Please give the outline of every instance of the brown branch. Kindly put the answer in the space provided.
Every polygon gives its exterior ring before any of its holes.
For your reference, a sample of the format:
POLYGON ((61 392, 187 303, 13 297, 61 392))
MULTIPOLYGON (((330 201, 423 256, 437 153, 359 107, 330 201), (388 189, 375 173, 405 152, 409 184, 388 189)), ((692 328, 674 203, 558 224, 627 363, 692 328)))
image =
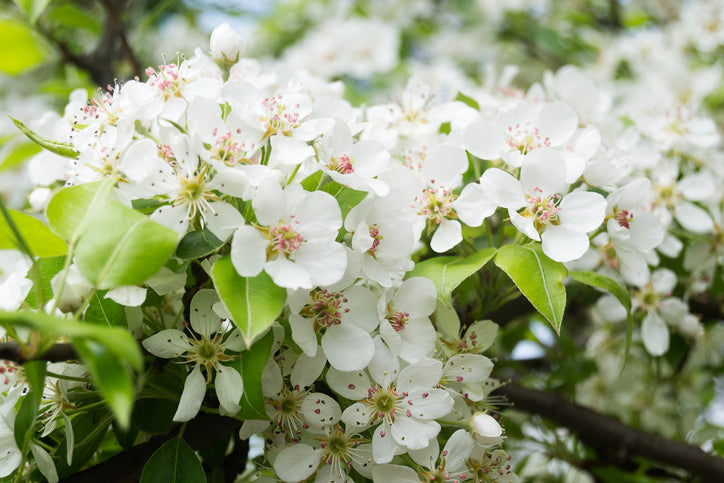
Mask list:
POLYGON ((514 382, 499 387, 496 393, 505 396, 515 409, 532 414, 536 414, 572 431, 582 443, 593 449, 600 455, 604 455, 617 464, 622 465, 631 463, 634 456, 646 458, 667 466, 678 467, 700 477, 705 481, 724 481, 724 459, 705 452, 698 447, 670 440, 657 435, 632 428, 613 418, 569 401, 559 394, 526 388, 514 382))
POLYGON ((0 359, 4 360, 13 361, 20 364, 33 360, 42 360, 50 362, 61 362, 78 359, 78 355, 71 343, 59 343, 52 346, 42 354, 38 356, 28 356, 20 345, 14 342, 4 342, 0 344, 0 359))

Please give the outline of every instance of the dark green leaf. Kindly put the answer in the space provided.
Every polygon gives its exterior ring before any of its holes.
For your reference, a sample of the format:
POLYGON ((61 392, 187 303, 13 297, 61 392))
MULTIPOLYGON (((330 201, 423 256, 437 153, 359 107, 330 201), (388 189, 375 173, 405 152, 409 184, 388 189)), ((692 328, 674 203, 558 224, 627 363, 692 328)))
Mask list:
POLYGON ((128 428, 134 399, 134 388, 130 374, 125 365, 105 346, 94 340, 73 338, 73 343, 83 363, 88 370, 94 383, 99 389, 107 404, 114 414, 120 427, 124 429, 128 428))
POLYGON ((144 467, 140 483, 201 483, 206 482, 206 477, 201 463, 191 447, 181 438, 173 438, 160 447, 150 458, 144 467))
POLYGON ((241 356, 240 367, 244 386, 244 390, 241 401, 241 409, 239 416, 245 419, 269 419, 265 411, 264 400, 262 392, 262 374, 269 358, 274 337, 272 332, 270 331, 249 349, 243 352, 241 356))
MULTIPOLYGON (((178 401, 169 400, 169 399, 145 398, 137 401, 134 407, 132 421, 141 430, 152 433, 165 434, 169 432, 173 427, 175 423, 172 419, 178 407, 178 401)), ((179 395, 182 387, 177 390, 179 395)))
POLYGON ((14 422, 14 436, 18 448, 25 448, 25 443, 32 437, 39 406, 38 402, 39 398, 29 392, 22 400, 14 422))
POLYGON ((33 396, 37 398, 38 406, 40 404, 45 386, 45 378, 47 370, 47 361, 36 360, 26 362, 23 366, 27 378, 31 387, 31 392, 25 397, 29 397, 33 396))
POLYGON ((185 259, 194 259, 203 257, 212 253, 225 244, 209 231, 207 227, 201 231, 193 231, 186 234, 179 243, 175 253, 177 257, 185 259))
POLYGON ((84 314, 83 321, 93 323, 109 326, 127 327, 126 316, 124 307, 111 299, 105 297, 106 291, 98 291, 94 293, 90 303, 84 314))
POLYGON ((87 412, 82 412, 71 420, 74 436, 74 444, 72 465, 68 465, 66 458, 68 451, 67 440, 63 438, 58 449, 55 454, 54 459, 59 477, 62 479, 79 470, 96 452, 105 436, 112 419, 106 408, 101 407, 87 412))

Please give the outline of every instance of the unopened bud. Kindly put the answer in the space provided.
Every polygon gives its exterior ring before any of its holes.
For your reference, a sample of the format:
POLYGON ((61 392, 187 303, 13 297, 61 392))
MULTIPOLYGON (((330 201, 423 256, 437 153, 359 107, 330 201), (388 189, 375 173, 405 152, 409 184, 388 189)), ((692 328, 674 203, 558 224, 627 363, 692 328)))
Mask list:
POLYGON ((473 438, 481 445, 487 447, 494 445, 500 442, 504 439, 502 428, 496 419, 485 413, 476 413, 471 420, 473 438))
POLYGON ((210 40, 210 46, 212 59, 217 62, 223 62, 236 63, 243 52, 245 47, 244 39, 226 22, 213 30, 210 40))

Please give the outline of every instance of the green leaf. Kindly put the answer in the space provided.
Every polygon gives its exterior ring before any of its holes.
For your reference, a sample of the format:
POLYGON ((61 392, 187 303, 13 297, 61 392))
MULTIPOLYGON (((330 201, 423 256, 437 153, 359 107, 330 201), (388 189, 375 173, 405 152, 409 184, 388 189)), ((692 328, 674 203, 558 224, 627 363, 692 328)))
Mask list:
POLYGON ((105 297, 105 291, 96 291, 93 296, 89 305, 84 314, 83 319, 86 322, 94 323, 108 326, 127 327, 126 315, 124 307, 111 299, 105 297))
POLYGON ((27 441, 29 441, 33 434, 39 406, 38 399, 31 394, 27 394, 22 400, 18 411, 15 418, 14 427, 14 437, 18 448, 23 449, 27 441))
POLYGON ((21 165, 24 161, 37 154, 42 150, 37 144, 27 142, 23 142, 14 147, 7 155, 4 160, 0 162, 0 174, 4 171, 9 170, 21 165))
POLYGON ((63 188, 52 197, 48 204, 46 212, 50 227, 58 234, 71 243, 75 243, 88 224, 89 221, 97 210, 104 205, 110 194, 116 180, 110 179, 63 188))
POLYGON ((616 297, 617 299, 627 311, 627 327, 624 357, 623 369, 630 351, 634 323, 632 309, 632 305, 630 293, 623 285, 607 276, 591 271, 575 271, 568 274, 574 280, 589 286, 607 291, 616 297))
POLYGON ((538 311, 554 328, 559 334, 566 303, 566 291, 562 282, 567 273, 567 269, 562 263, 554 261, 544 255, 539 244, 528 246, 506 245, 498 249, 495 259, 495 264, 507 274, 522 293, 538 311))
POLYGON ((54 459, 59 476, 62 479, 79 470, 95 453, 103 440, 112 421, 112 417, 104 407, 99 407, 94 410, 83 412, 73 417, 71 423, 74 436, 72 454, 73 458, 71 466, 67 463, 68 445, 68 440, 63 438, 58 449, 55 453, 54 459))
POLYGON ((144 467, 140 481, 142 483, 155 483, 159 482, 170 483, 201 483, 206 482, 206 477, 201 463, 191 447, 181 438, 173 438, 162 445, 149 459, 144 467))
POLYGON ((186 234, 179 243, 176 252, 176 256, 183 259, 194 259, 203 257, 212 253, 225 244, 225 242, 220 240, 209 231, 207 227, 200 231, 193 231, 186 234))
POLYGON ((15 3, 24 11, 28 18, 31 24, 36 22, 37 19, 43 11, 47 6, 50 0, 14 0, 14 4, 15 3))
POLYGON ((436 257, 416 264, 415 268, 407 274, 407 278, 418 276, 425 277, 433 281, 437 290, 438 299, 448 306, 451 304, 451 294, 463 281, 478 271, 494 256, 496 249, 491 247, 465 257, 451 256, 436 257))
POLYGON ((242 353, 240 363, 240 372, 242 375, 244 390, 241 401, 241 410, 238 416, 244 419, 268 419, 265 409, 264 398, 262 392, 262 374, 269 358, 274 338, 274 334, 270 331, 250 348, 242 353))
POLYGON ((53 294, 51 283, 52 278, 63 269, 66 256, 60 256, 56 257, 37 258, 25 277, 33 281, 33 288, 24 301, 33 309, 38 309, 50 300, 53 294))
POLYGON ((476 110, 477 110, 481 109, 477 101, 461 92, 458 92, 454 100, 462 102, 472 108, 476 110))
POLYGON ((71 3, 66 3, 54 2, 45 14, 44 18, 48 20, 56 23, 66 28, 75 29, 85 29, 95 34, 100 34, 102 29, 100 19, 79 8, 71 3))
MULTIPOLYGON (((305 178, 301 183, 302 187, 307 191, 315 191, 320 186, 320 182, 323 183, 322 178, 324 174, 320 169, 305 178)), ((328 175, 326 181, 330 183, 331 179, 328 175)))
POLYGON ((158 200, 154 199, 135 199, 131 201, 132 207, 135 210, 148 215, 152 214, 162 203, 158 200))
POLYGON ((173 253, 177 242, 176 232, 117 202, 109 202, 95 212, 77 245, 75 261, 81 273, 98 288, 103 289, 127 285, 137 285, 156 273, 166 262, 173 253))
POLYGON ((25 369, 25 373, 31 387, 31 392, 28 396, 32 395, 37 398, 38 405, 40 404, 45 386, 45 378, 47 370, 47 361, 36 360, 34 361, 29 361, 23 364, 23 368, 25 369))
POLYGON ((215 262, 212 271, 212 279, 222 301, 231 314, 235 322, 240 329, 248 349, 252 344, 254 339, 268 329, 281 312, 286 302, 286 290, 276 285, 264 271, 255 277, 241 277, 236 271, 228 255, 215 262))
MULTIPOLYGON (((178 407, 178 401, 174 401, 169 399, 145 398, 137 401, 134 407, 132 420, 141 430, 152 433, 165 434, 171 431, 175 423, 172 419, 178 407)), ((183 386, 180 386, 178 394, 182 392, 183 386)))
POLYGON ((0 20, 0 72, 13 76, 18 75, 35 67, 47 58, 47 50, 33 31, 26 23, 11 19, 5 18, 0 20))
POLYGON ((125 329, 88 324, 72 319, 68 319, 40 312, 31 312, 27 311, 9 312, 0 311, 0 325, 7 327, 22 326, 31 328, 40 332, 44 335, 55 337, 69 337, 73 339, 86 339, 95 341, 107 347, 109 351, 119 359, 127 361, 134 369, 141 371, 143 367, 143 359, 138 344, 131 334, 125 329))
POLYGON ((332 181, 324 185, 320 190, 330 194, 336 198, 341 210, 343 219, 346 217, 350 210, 364 199, 367 195, 367 193, 362 191, 358 191, 344 186, 336 182, 332 181))
MULTIPOLYGON (((53 257, 66 254, 68 250, 66 243, 59 237, 55 234, 41 221, 29 215, 13 210, 8 210, 10 217, 18 229, 22 237, 32 251, 34 255, 44 257, 53 257)), ((17 249, 20 245, 7 221, 4 217, 0 217, 0 249, 17 249)))
POLYGON ((83 363, 88 370, 94 383, 98 388, 106 403, 113 412, 119 425, 123 429, 129 428, 134 399, 134 389, 131 377, 126 367, 107 346, 90 339, 74 338, 73 343, 83 363))
POLYGON ((57 155, 73 159, 77 158, 79 154, 71 144, 59 142, 49 139, 43 137, 31 130, 30 128, 20 121, 11 117, 12 120, 16 127, 22 132, 31 140, 45 149, 57 155))

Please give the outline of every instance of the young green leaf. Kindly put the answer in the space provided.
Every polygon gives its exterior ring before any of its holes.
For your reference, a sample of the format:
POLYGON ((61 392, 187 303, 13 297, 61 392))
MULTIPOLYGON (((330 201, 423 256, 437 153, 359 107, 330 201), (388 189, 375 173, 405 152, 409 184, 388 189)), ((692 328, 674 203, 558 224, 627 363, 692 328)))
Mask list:
MULTIPOLYGON (((7 210, 12 221, 19 230, 20 235, 31 250, 35 256, 46 257, 53 257, 66 254, 68 250, 66 243, 58 236, 54 233, 41 221, 29 215, 13 210, 7 210)), ((0 249, 18 249, 20 242, 16 237, 7 221, 4 217, 0 217, 0 249)))
POLYGON ((71 243, 75 243, 96 211, 103 206, 108 198, 115 183, 114 179, 110 178, 105 180, 63 188, 50 199, 46 212, 50 227, 63 238, 71 243))
POLYGON ((544 254, 539 244, 528 246, 506 245, 498 249, 495 259, 495 264, 505 272, 541 315, 546 318, 555 330, 559 334, 566 303, 566 291, 562 282, 567 273, 567 269, 562 263, 553 261, 544 254))
POLYGON ((215 263, 212 270, 212 279, 222 301, 231 314, 242 334, 248 347, 250 347, 256 337, 268 329, 281 312, 286 301, 286 290, 276 285, 265 271, 254 277, 241 277, 236 271, 229 256, 225 256, 215 263))
POLYGON ((177 234, 172 230, 163 226, 147 217, 117 202, 108 202, 95 213, 83 235, 78 242, 75 261, 82 274, 98 288, 104 289, 126 285, 136 285, 153 275, 162 267, 173 253, 177 242, 177 234))
POLYGON ((76 159, 79 154, 71 144, 54 141, 43 137, 31 130, 30 128, 20 121, 11 117, 11 119, 17 128, 27 136, 31 140, 45 149, 55 154, 72 159, 76 159))
POLYGON ((433 281, 437 290, 438 299, 449 306, 451 302, 451 294, 463 281, 478 271, 494 256, 496 249, 491 247, 477 252, 471 255, 465 257, 451 256, 437 257, 418 263, 412 271, 408 273, 407 278, 418 276, 425 277, 433 281))
POLYGON ((144 467, 140 481, 142 483, 155 483, 159 482, 170 483, 206 483, 206 477, 201 463, 191 447, 183 439, 176 437, 166 442, 151 456, 144 467))
POLYGON ((224 245, 224 241, 218 239, 207 227, 200 231, 192 231, 186 234, 181 240, 176 250, 176 256, 185 259, 194 259, 203 257, 209 255, 219 248, 224 245))
POLYGON ((345 218, 351 209, 362 201, 367 196, 366 192, 354 190, 332 181, 324 185, 320 190, 330 194, 336 198, 341 210, 342 218, 345 218))

